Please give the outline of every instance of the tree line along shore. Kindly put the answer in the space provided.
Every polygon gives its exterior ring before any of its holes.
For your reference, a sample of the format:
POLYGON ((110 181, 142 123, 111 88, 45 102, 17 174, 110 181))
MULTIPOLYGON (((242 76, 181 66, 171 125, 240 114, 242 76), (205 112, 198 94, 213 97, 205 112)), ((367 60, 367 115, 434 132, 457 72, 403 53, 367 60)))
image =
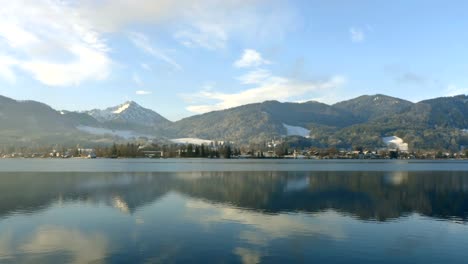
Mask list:
POLYGON ((226 159, 237 158, 249 158, 253 159, 272 158, 315 159, 468 159, 468 150, 464 150, 457 152, 453 152, 441 150, 425 150, 403 151, 396 149, 380 148, 382 149, 368 149, 361 147, 357 147, 353 149, 321 148, 297 148, 282 144, 271 146, 272 145, 253 144, 249 146, 236 146, 232 144, 213 144, 207 145, 203 144, 199 145, 191 144, 146 144, 142 145, 134 143, 118 144, 109 145, 86 148, 78 146, 71 147, 61 146, 21 147, 8 147, 0 148, 0 158, 222 158, 226 159))

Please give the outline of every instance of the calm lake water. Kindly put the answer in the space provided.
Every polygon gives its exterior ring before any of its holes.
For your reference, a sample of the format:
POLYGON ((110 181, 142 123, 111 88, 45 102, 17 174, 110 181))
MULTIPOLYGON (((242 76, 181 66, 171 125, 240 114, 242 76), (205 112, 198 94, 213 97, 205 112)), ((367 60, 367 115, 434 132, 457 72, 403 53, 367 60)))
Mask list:
POLYGON ((214 263, 468 263, 468 163, 459 161, 436 162, 420 161, 383 161, 239 160, 39 160, 19 159, 15 160, 0 160, 0 263, 185 263, 189 262, 214 263))

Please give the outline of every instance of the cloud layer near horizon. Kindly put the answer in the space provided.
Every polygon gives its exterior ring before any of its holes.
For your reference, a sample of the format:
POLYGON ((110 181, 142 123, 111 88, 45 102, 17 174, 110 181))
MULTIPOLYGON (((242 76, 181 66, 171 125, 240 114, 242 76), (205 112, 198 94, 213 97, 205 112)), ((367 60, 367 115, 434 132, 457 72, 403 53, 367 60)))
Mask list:
POLYGON ((282 101, 293 100, 298 97, 305 96, 312 98, 311 94, 319 98, 322 93, 337 89, 345 83, 345 78, 339 75, 333 76, 325 80, 309 81, 297 80, 297 79, 278 76, 274 75, 270 71, 259 67, 272 63, 267 60, 257 51, 249 49, 244 51, 240 58, 233 63, 234 67, 247 68, 253 68, 249 72, 237 78, 242 85, 249 85, 253 86, 238 92, 228 93, 214 91, 213 89, 205 89, 191 96, 202 100, 209 100, 211 103, 203 104, 193 104, 187 107, 187 110, 196 113, 203 113, 230 108, 247 104, 272 100, 282 101))

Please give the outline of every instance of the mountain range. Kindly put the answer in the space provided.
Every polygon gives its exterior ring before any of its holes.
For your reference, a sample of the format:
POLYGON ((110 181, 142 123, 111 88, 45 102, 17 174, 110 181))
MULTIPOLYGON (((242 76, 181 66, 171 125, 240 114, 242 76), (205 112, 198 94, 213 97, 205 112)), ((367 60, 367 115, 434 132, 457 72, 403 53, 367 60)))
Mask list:
POLYGON ((436 98, 415 103, 397 98, 379 94, 365 95, 331 105, 313 101, 298 103, 272 101, 250 104, 224 110, 211 112, 186 118, 175 122, 170 121, 154 111, 143 107, 132 101, 113 107, 80 112, 66 111, 58 111, 42 103, 31 101, 19 101, 0 96, 0 145, 57 144, 105 144, 117 141, 140 140, 156 140, 166 142, 180 138, 228 141, 240 144, 259 143, 281 138, 293 145, 346 148, 361 146, 366 147, 384 147, 383 137, 394 136, 402 138, 413 150, 434 149, 448 149, 457 150, 468 144, 468 96, 464 95, 436 98))

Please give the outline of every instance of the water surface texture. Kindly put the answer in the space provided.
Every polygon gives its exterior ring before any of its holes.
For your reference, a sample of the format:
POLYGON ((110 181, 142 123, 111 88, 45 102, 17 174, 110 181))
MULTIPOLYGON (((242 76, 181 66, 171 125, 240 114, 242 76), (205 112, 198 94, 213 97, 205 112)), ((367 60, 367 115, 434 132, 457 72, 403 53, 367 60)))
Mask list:
POLYGON ((155 162, 136 160, 72 160, 63 162, 50 160, 2 160, 0 176, 0 263, 185 263, 189 262, 212 263, 429 263, 466 263, 468 256, 468 172, 464 162, 382 162, 252 161, 159 161, 155 162))

